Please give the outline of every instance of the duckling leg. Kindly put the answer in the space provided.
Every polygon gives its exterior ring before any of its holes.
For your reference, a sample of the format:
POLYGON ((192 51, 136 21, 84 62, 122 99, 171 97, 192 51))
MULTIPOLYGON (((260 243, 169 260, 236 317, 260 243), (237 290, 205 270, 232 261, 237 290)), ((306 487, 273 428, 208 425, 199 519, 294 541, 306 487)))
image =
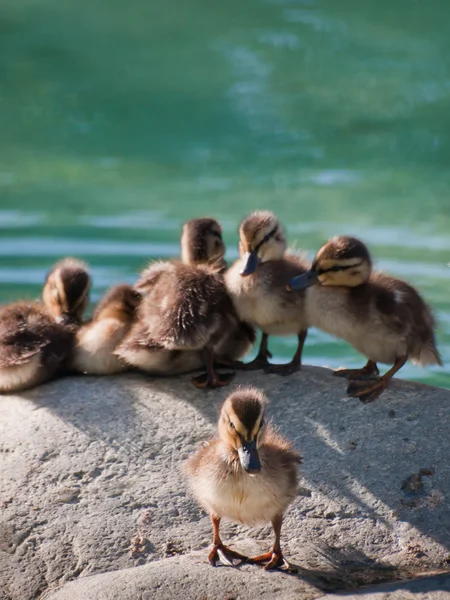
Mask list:
POLYGON ((273 358, 268 348, 268 334, 264 333, 263 332, 262 336, 259 350, 257 356, 253 360, 248 363, 244 363, 240 361, 233 362, 230 366, 237 369, 244 370, 255 370, 262 369, 269 365, 268 358, 273 358))
POLYGON ((216 373, 214 366, 214 356, 212 351, 208 348, 204 348, 203 353, 207 372, 192 378, 191 380, 194 385, 199 388, 207 388, 205 387, 213 388, 225 386, 234 378, 235 374, 233 371, 232 373, 220 374, 216 373))
POLYGON ((364 403, 368 403, 372 402, 380 396, 381 394, 387 387, 394 374, 407 362, 407 357, 397 358, 393 367, 382 376, 374 381, 355 380, 350 383, 347 390, 347 395, 351 397, 357 397, 364 403))
POLYGON ((363 368, 359 369, 338 369, 333 372, 333 375, 337 377, 344 377, 350 379, 362 379, 375 377, 379 375, 379 370, 378 370, 376 362, 369 360, 363 368))
POLYGON ((215 567, 218 559, 227 566, 234 566, 233 559, 240 560, 244 562, 249 558, 232 550, 223 544, 219 534, 220 518, 213 515, 211 517, 213 528, 213 548, 208 557, 210 564, 215 567))
POLYGON ((297 568, 289 564, 284 558, 281 550, 280 539, 283 516, 282 515, 278 515, 273 519, 272 524, 275 534, 275 541, 272 550, 265 554, 247 559, 251 563, 268 563, 264 565, 264 569, 268 570, 271 569, 281 569, 281 570, 294 573, 298 571, 297 568))
POLYGON ((297 349, 292 359, 289 363, 283 364, 268 364, 264 369, 265 373, 274 373, 282 376, 286 376, 291 374, 301 369, 301 360, 304 343, 307 336, 307 329, 298 334, 298 344, 297 349))

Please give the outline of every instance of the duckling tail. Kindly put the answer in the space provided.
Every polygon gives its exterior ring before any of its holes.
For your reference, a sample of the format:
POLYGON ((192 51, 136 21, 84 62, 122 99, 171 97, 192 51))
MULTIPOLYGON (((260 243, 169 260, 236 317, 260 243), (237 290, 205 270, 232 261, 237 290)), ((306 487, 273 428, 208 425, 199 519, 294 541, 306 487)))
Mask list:
POLYGON ((434 339, 430 339, 429 341, 420 348, 416 355, 413 359, 413 362, 421 366, 430 365, 436 364, 443 367, 443 362, 439 352, 436 347, 434 339))

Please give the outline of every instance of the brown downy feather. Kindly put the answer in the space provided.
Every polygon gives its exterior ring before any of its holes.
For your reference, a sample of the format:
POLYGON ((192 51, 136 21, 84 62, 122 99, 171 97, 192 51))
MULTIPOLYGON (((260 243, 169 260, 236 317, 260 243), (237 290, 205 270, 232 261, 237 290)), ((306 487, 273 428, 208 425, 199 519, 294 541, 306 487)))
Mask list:
POLYGON ((70 363, 70 369, 74 371, 89 374, 104 375, 117 373, 126 369, 126 365, 113 353, 128 332, 132 324, 136 310, 141 300, 141 295, 128 284, 123 284, 111 288, 99 302, 90 321, 82 326, 77 333, 74 351, 70 363))
POLYGON ((0 312, 0 392, 5 393, 25 390, 48 380, 55 376, 64 363, 71 351, 73 343, 73 332, 57 322, 37 303, 20 302, 4 307, 0 312))
POLYGON ((312 270, 317 274, 317 283, 307 289, 306 302, 308 318, 312 325, 347 341, 370 360, 376 363, 392 364, 399 359, 409 359, 421 365, 432 364, 443 364, 436 346, 434 331, 435 323, 432 312, 420 295, 413 287, 404 281, 383 273, 372 271, 372 260, 365 244, 356 238, 337 235, 320 248, 313 262, 312 270))
POLYGON ((64 258, 53 266, 46 278, 43 289, 42 296, 42 300, 47 310, 56 320, 77 325, 81 323, 84 312, 89 302, 89 293, 91 285, 91 281, 87 265, 83 262, 74 258, 64 258))
POLYGON ((24 390, 49 380, 65 371, 67 361, 72 352, 75 333, 81 320, 83 312, 89 300, 90 278, 85 264, 73 258, 67 258, 55 264, 46 279, 42 294, 43 303, 33 302, 18 302, 0 309, 0 392, 11 392, 24 390))

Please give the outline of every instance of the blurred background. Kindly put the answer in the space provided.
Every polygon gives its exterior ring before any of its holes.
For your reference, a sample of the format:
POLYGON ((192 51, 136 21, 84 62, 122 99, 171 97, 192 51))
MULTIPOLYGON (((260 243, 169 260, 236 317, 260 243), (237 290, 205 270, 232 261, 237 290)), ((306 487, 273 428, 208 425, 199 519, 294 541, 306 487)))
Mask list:
MULTIPOLYGON (((177 256, 181 223, 188 218, 208 215, 221 220, 230 261, 237 256, 237 227, 242 218, 257 207, 275 211, 287 229, 289 242, 311 254, 328 238, 338 233, 355 234, 367 242, 379 268, 404 278, 418 288, 434 309, 439 322, 438 344, 446 365, 450 363, 450 145, 450 3, 446 0, 228 0, 224 2, 205 0, 1 0, 0 21, 0 303, 38 296, 48 268, 63 255, 75 255, 90 262, 94 283, 94 302, 111 284, 133 280, 150 259, 177 256)), ((304 361, 311 364, 354 367, 366 362, 346 344, 312 329, 305 346, 304 361)), ((447 369, 406 366, 400 375, 450 388, 447 369)), ((297 340, 273 337, 271 345, 275 359, 290 358, 297 340)))

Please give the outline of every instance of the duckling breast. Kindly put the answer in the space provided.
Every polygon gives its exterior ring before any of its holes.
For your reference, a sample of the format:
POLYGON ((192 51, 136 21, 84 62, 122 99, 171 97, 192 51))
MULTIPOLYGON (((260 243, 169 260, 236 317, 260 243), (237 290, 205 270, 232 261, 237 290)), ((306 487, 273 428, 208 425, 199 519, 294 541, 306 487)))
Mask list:
POLYGON ((296 495, 297 485, 292 485, 292 476, 285 470, 273 470, 261 455, 262 469, 260 473, 252 475, 245 472, 237 462, 221 469, 211 465, 211 469, 199 469, 193 483, 193 491, 199 503, 209 512, 223 518, 250 526, 267 523, 271 521, 276 515, 283 514, 296 495))

